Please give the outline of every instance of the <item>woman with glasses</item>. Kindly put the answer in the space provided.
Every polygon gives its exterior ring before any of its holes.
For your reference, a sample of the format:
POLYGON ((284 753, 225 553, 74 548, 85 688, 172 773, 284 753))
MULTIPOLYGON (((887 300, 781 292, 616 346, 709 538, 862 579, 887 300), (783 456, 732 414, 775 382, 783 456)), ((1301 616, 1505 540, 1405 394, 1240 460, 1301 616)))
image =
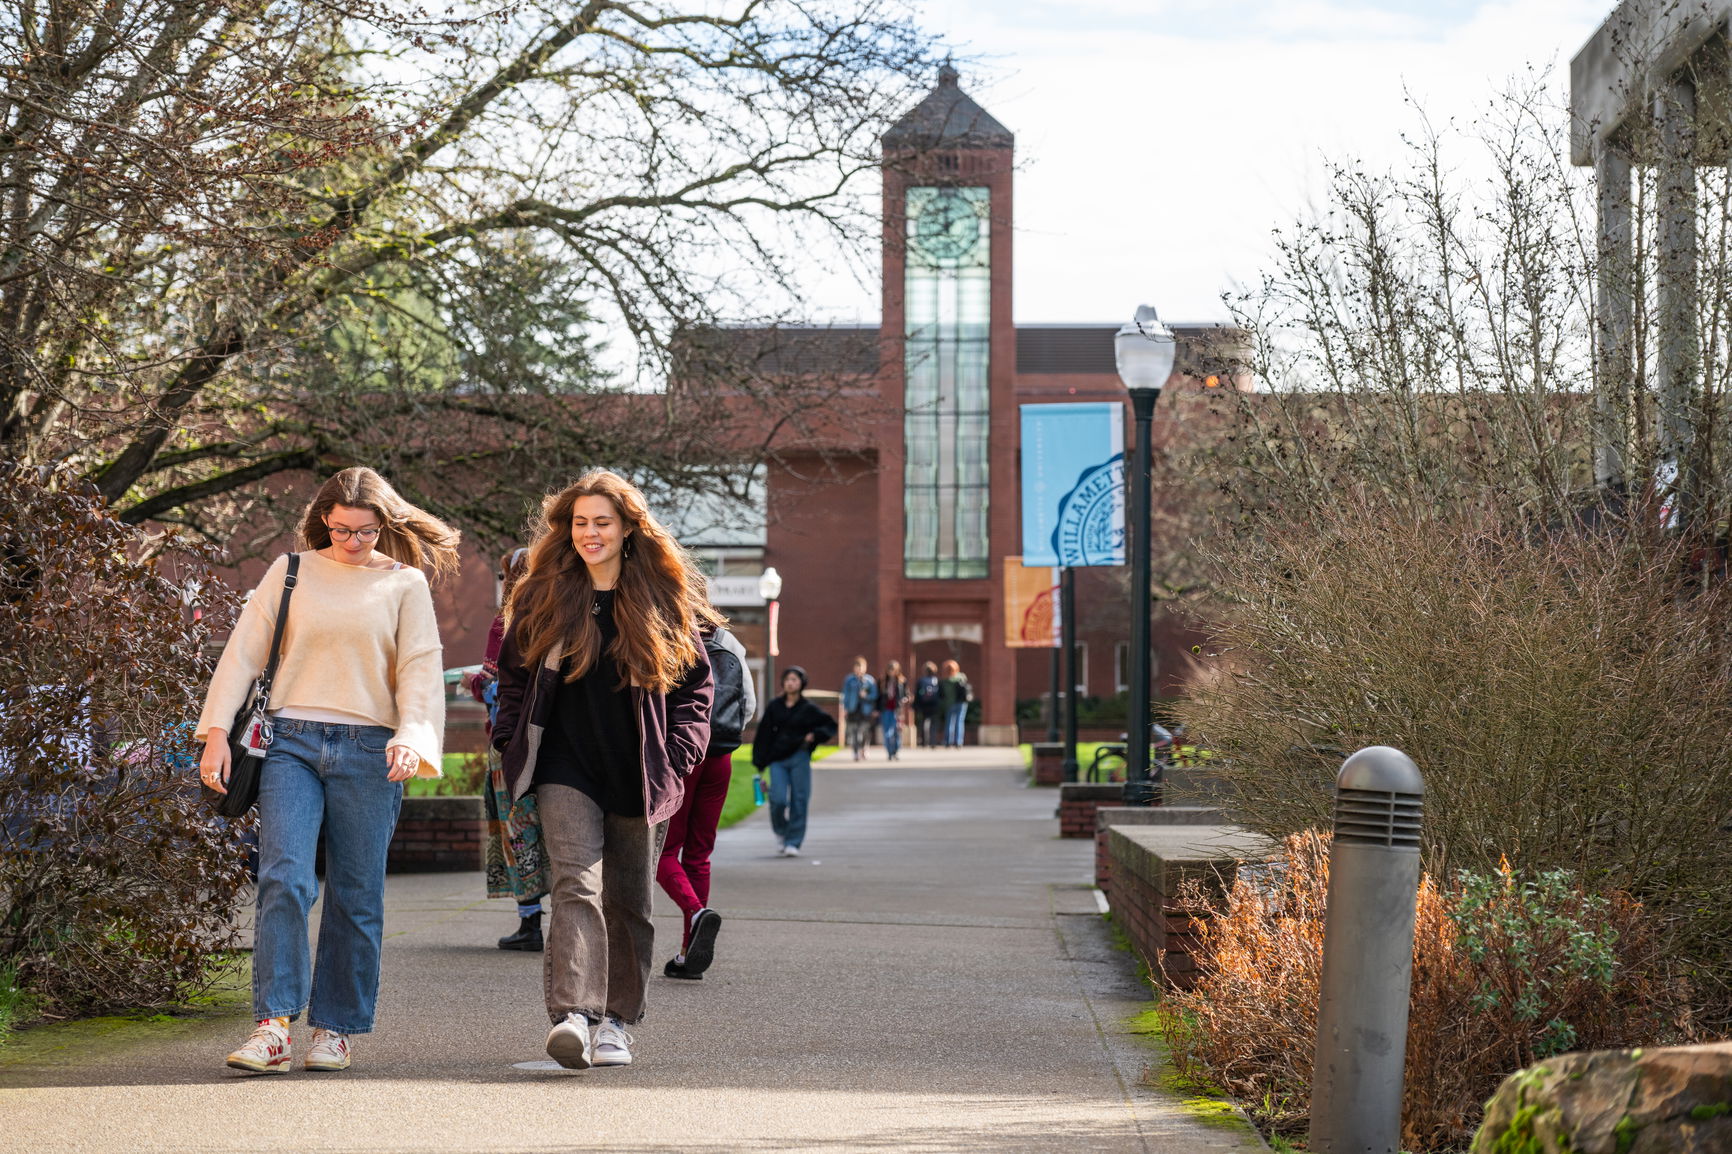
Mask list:
MULTIPOLYGON (((350 1036, 372 1031, 379 982, 385 864, 406 778, 441 775, 444 698, 441 645, 424 565, 440 576, 456 571, 458 533, 405 501, 371 468, 344 469, 321 486, 302 518, 297 571, 267 709, 275 720, 259 788, 260 841, 253 974, 254 1032, 226 1064, 251 1073, 285 1073, 291 1066, 289 1023, 306 1011, 313 1032, 305 1070, 340 1071, 351 1066, 350 1036), (315 967, 310 956, 307 916, 318 893, 314 859, 322 830, 325 843, 325 895, 315 967)), ((206 742, 199 770, 205 784, 224 792, 231 767, 227 728, 267 661, 289 559, 274 562, 246 604, 215 671, 196 734, 206 742)))
POLYGON ((651 515, 640 491, 614 472, 595 469, 544 502, 526 573, 513 591, 499 664, 499 707, 493 736, 513 800, 534 791, 551 878, 551 917, 544 952, 544 999, 551 1024, 545 1049, 561 1065, 572 1069, 630 1064, 633 1038, 624 1029, 643 1017, 653 944, 652 887, 666 821, 680 809, 687 779, 708 746, 713 679, 698 627, 722 621, 707 605, 704 582, 687 555, 651 515))

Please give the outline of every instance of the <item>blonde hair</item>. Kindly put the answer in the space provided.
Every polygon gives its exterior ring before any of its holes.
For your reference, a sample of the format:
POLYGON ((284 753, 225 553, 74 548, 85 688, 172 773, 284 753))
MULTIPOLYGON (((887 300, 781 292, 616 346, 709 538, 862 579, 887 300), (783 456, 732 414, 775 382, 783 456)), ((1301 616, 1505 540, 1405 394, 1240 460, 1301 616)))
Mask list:
POLYGON ((331 546, 332 538, 325 519, 336 505, 369 510, 378 517, 382 529, 375 549, 396 560, 417 568, 431 568, 435 577, 455 575, 459 562, 457 547, 461 534, 437 518, 404 500, 380 474, 369 468, 358 466, 339 471, 321 486, 305 510, 297 533, 304 548, 318 550, 331 546))

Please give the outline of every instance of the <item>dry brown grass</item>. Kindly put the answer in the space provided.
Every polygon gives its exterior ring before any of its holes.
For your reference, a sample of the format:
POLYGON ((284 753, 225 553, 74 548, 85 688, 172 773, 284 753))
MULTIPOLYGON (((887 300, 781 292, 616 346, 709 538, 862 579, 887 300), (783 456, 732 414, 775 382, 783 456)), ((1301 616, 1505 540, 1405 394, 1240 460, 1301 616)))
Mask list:
MULTIPOLYGON (((1527 878, 1506 867, 1489 874, 1461 876, 1442 889, 1427 874, 1418 893, 1402 1144, 1416 1154, 1464 1147, 1479 1119, 1482 1105, 1505 1075, 1553 1052, 1652 1043, 1691 1035, 1687 991, 1668 973, 1649 920, 1638 904, 1621 895, 1599 898, 1571 886, 1562 874, 1527 878)), ((1238 1098, 1262 1127, 1279 1133, 1302 1133, 1308 1122, 1328 878, 1329 837, 1309 831, 1286 838, 1279 863, 1268 873, 1242 875, 1222 900, 1196 889, 1188 896, 1202 925, 1201 976, 1194 989, 1167 994, 1160 1007, 1164 1025, 1182 1074, 1215 1082, 1238 1098)))

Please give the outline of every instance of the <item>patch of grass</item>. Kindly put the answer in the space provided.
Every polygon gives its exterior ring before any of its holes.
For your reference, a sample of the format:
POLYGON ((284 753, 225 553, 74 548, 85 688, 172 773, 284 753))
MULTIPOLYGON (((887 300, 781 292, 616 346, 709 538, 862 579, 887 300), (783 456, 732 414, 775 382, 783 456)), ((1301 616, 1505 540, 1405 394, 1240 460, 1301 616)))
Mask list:
MULTIPOLYGON (((752 788, 752 779, 754 772, 751 762, 751 751, 749 746, 743 746, 733 753, 733 772, 719 822, 718 828, 727 828, 739 822, 756 810, 752 788)), ((816 748, 813 757, 813 761, 820 761, 838 752, 840 746, 827 745, 816 748)))
POLYGON ((1195 1071, 1183 1072, 1173 1063, 1166 1037, 1163 1014, 1157 1004, 1152 1004, 1124 1021, 1127 1032, 1143 1038, 1152 1051, 1152 1060, 1143 1077, 1144 1083, 1173 1097, 1185 1114, 1206 1126, 1242 1132, 1252 1129, 1246 1118, 1220 1087, 1198 1076, 1195 1071))
MULTIPOLYGON (((1097 751, 1102 745, 1119 743, 1101 742, 1089 742, 1079 741, 1077 745, 1078 779, 1086 781, 1089 767, 1097 751)), ((1033 761, 1032 743, 1021 743, 1018 747, 1025 768, 1032 769, 1033 761)), ((1118 779, 1123 779, 1121 773, 1118 779)))
POLYGON ((726 828, 738 823, 757 809, 754 801, 752 783, 754 772, 751 762, 751 751, 749 746, 743 746, 732 754, 733 771, 717 828, 726 828))
POLYGON ((477 796, 484 790, 487 770, 485 754, 448 752, 443 755, 442 768, 444 776, 439 778, 412 778, 405 783, 405 797, 462 796, 477 796))
POLYGON ((20 988, 16 980, 16 971, 14 967, 0 968, 0 1046, 4 1046, 8 1040, 24 1021, 28 1021, 34 1014, 32 1000, 26 991, 20 988))
POLYGON ((0 1038, 0 1069, 10 1066, 39 1065, 72 1060, 99 1047, 105 1052, 119 1046, 152 1042, 201 1027, 210 1020, 245 1015, 251 1010, 251 954, 245 951, 216 956, 210 964, 208 983, 181 1006, 65 1021, 37 1022, 0 1038))

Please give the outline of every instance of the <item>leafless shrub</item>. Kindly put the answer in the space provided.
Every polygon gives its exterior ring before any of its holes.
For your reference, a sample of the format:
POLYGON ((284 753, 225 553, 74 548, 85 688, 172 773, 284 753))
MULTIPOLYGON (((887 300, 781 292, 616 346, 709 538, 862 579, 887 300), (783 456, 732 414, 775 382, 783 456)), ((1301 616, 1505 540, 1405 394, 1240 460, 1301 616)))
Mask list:
POLYGON ((1261 536, 1222 546, 1216 559, 1233 577, 1238 601, 1215 621, 1214 675, 1177 711, 1220 755, 1211 764, 1246 823, 1275 837, 1329 826, 1333 779, 1344 751, 1380 743, 1404 749, 1426 773, 1425 861, 1437 877, 1461 867, 1487 873, 1506 859, 1526 871, 1567 870, 1592 892, 1624 891, 1645 902, 1689 965, 1705 1000, 1725 1012, 1732 974, 1732 914, 1720 897, 1732 882, 1732 603, 1725 587, 1695 588, 1680 545, 1639 541, 1609 528, 1509 528, 1488 514, 1443 510, 1397 513, 1381 502, 1342 498, 1332 518, 1303 526, 1268 524, 1261 536))

